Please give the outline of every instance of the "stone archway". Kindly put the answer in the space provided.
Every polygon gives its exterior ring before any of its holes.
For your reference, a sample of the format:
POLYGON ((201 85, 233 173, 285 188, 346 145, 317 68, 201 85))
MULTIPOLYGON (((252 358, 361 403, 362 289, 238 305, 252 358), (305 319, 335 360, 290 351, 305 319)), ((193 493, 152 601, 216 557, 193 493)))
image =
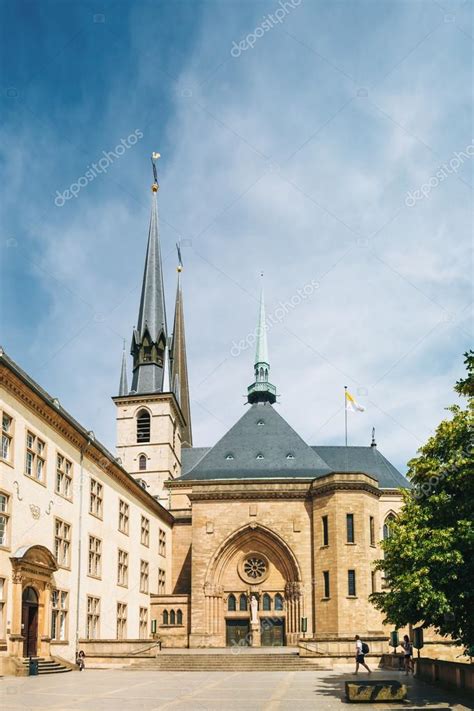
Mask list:
POLYGON ((41 545, 20 548, 11 556, 13 593, 11 633, 9 637, 10 653, 15 656, 39 655, 48 657, 50 653, 51 590, 54 584, 53 574, 58 568, 55 558, 48 548, 41 545))
POLYGON ((235 634, 239 644, 256 646, 269 645, 295 644, 299 635, 302 600, 301 572, 297 559, 288 544, 273 530, 258 524, 249 524, 235 531, 222 543, 212 557, 207 568, 204 586, 206 635, 220 646, 233 646, 235 634), (234 610, 234 598, 237 602, 234 610))

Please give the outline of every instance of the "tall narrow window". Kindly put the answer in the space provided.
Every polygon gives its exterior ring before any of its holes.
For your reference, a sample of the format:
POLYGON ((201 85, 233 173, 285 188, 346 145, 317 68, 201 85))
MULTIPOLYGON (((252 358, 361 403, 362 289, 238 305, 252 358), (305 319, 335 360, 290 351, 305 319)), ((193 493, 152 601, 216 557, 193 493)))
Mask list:
POLYGON ((352 597, 356 596, 356 577, 355 570, 351 569, 353 570, 348 570, 348 595, 352 597))
POLYGON ((6 639, 6 622, 5 618, 6 598, 6 578, 0 576, 0 639, 6 639))
POLYGON ((371 591, 372 593, 376 592, 376 573, 377 572, 373 571, 371 573, 371 591))
POLYGON ((234 595, 232 593, 228 598, 228 602, 227 607, 228 611, 236 611, 236 599, 234 595))
POLYGON ((277 593, 275 596, 274 601, 274 607, 276 611, 282 611, 283 609, 283 598, 281 594, 277 593))
POLYGON ((247 611, 247 597, 245 594, 241 594, 239 600, 239 610, 242 611, 247 611))
POLYGON ((45 458, 46 446, 44 441, 31 432, 27 430, 26 439, 25 471, 26 475, 40 482, 44 483, 45 475, 45 458))
POLYGON ((100 621, 100 599, 92 596, 87 596, 87 628, 86 635, 88 639, 96 639, 99 637, 100 621))
POLYGON ((140 592, 148 594, 149 588, 149 562, 141 560, 140 563, 140 592))
POLYGON ((166 574, 165 570, 161 569, 158 569, 158 594, 162 595, 165 594, 166 590, 166 574))
POLYGON ((324 516, 323 515, 322 520, 323 545, 325 546, 329 545, 329 535, 328 520, 328 516, 324 516))
POLYGON ((271 609, 271 598, 269 594, 265 593, 263 596, 263 610, 266 611, 270 611, 271 609))
POLYGON ((141 471, 145 471, 147 468, 147 460, 146 455, 143 454, 139 456, 139 470, 141 471))
POLYGON ((347 542, 349 543, 354 543, 355 541, 354 524, 354 514, 351 513, 346 515, 346 520, 347 542))
POLYGON ((90 483, 90 491, 89 512, 98 518, 102 518, 103 504, 103 488, 102 484, 95 479, 91 478, 90 483))
POLYGON ((163 616, 163 625, 168 625, 169 623, 169 614, 167 610, 164 610, 163 613, 162 618, 163 616))
POLYGON ((119 549, 118 552, 117 577, 117 584, 125 587, 128 586, 128 553, 124 551, 119 549))
POLYGON ((53 589, 51 595, 52 616, 51 619, 51 639, 57 641, 64 641, 68 639, 68 628, 67 624, 68 608, 68 592, 63 590, 53 589))
POLYGON ((119 602, 117 604, 117 639, 126 639, 127 615, 127 604, 119 602))
POLYGON ((72 463, 62 455, 57 454, 56 479, 55 492, 68 499, 72 500, 72 463))
POLYGON ((129 505, 124 501, 120 499, 119 502, 119 515, 118 530, 128 535, 129 531, 129 505))
POLYGON ((54 520, 55 532, 55 555, 57 562, 60 567, 69 568, 70 566, 71 527, 69 524, 57 518, 54 520))
POLYGON ((88 570, 88 574, 93 577, 100 578, 101 576, 101 563, 102 543, 100 539, 93 536, 89 536, 89 547, 88 570))
POLYGON ((171 625, 175 625, 176 623, 176 615, 174 610, 171 610, 170 615, 170 623, 171 625))
POLYGON ((329 571, 323 571, 323 580, 324 594, 324 598, 329 598, 330 596, 330 576, 329 571))
POLYGON ((384 540, 388 539, 390 536, 393 523, 395 521, 395 517, 393 514, 389 514, 386 518, 384 523, 383 530, 383 536, 384 540))
POLYGON ((159 529, 159 547, 158 551, 160 556, 166 557, 166 533, 163 529, 159 529))
POLYGON ((150 527, 150 522, 148 518, 141 516, 141 542, 144 546, 149 547, 150 527))
POLYGON ((176 621, 177 625, 182 625, 183 623, 183 614, 181 609, 179 609, 177 610, 176 621))
POLYGON ((151 421, 149 412, 146 410, 142 410, 138 413, 137 420, 137 443, 145 443, 150 442, 151 421))
POLYGON ((13 456, 13 420, 10 416, 3 412, 2 417, 2 439, 1 456, 4 461, 12 462, 13 456))
POLYGON ((374 517, 370 515, 369 520, 369 526, 370 540, 370 544, 371 546, 375 546, 375 526, 374 517))
POLYGON ((148 636, 148 608, 139 607, 139 639, 146 639, 148 636))
POLYGON ((7 547, 9 543, 9 501, 10 497, 5 494, 0 493, 0 546, 7 547))

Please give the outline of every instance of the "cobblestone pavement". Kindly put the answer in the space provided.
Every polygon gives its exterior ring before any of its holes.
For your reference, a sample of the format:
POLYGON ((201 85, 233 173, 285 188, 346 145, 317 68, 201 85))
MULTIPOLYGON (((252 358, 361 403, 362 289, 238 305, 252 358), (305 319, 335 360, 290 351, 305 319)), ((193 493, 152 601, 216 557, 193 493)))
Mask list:
MULTIPOLYGON (((24 678, 0 677, 0 710, 5 711, 138 711, 243 711, 330 711, 348 708, 344 700, 344 681, 354 678, 349 670, 306 672, 165 672, 114 670, 108 669, 24 678)), ((473 707, 466 699, 462 700, 451 693, 408 677, 410 704, 356 704, 355 709, 409 709, 418 708, 428 711, 436 709, 454 709, 458 711, 471 711, 473 707)), ((372 679, 408 679, 394 672, 377 671, 372 674, 372 679)))

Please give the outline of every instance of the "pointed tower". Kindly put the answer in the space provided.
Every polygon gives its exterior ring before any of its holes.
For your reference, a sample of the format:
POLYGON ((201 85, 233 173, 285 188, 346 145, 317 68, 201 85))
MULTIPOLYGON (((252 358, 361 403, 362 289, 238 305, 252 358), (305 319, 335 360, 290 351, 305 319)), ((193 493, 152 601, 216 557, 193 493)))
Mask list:
POLYGON ((192 431, 187 363, 184 320, 183 300, 181 282, 182 263, 178 247, 179 264, 177 268, 178 276, 173 329, 170 357, 171 364, 170 379, 170 386, 171 390, 175 395, 181 408, 186 424, 182 432, 182 447, 192 447, 192 431))
POLYGON ((128 395, 128 386, 127 371, 125 349, 125 341, 124 343, 122 357, 122 361, 120 381, 119 388, 119 396, 123 396, 128 395))
POLYGON ((146 490, 166 506, 168 501, 168 494, 164 487, 164 482, 179 476, 181 468, 181 441, 187 425, 175 394, 169 391, 169 384, 165 372, 169 355, 160 246, 159 241, 157 199, 158 185, 155 162, 160 154, 153 154, 154 182, 152 186, 152 207, 137 327, 133 331, 131 349, 133 360, 133 376, 131 390, 128 391, 125 353, 122 359, 122 371, 118 396, 113 398, 117 408, 117 453, 124 468, 141 483, 146 490))
POLYGON ((138 394, 144 394, 158 392, 163 392, 165 352, 167 344, 167 332, 163 280, 159 236, 157 197, 159 187, 155 174, 155 181, 152 187, 152 206, 144 271, 137 327, 133 331, 131 349, 131 353, 133 357, 133 375, 131 391, 138 394))
POLYGON ((268 381, 270 368, 268 353, 268 349, 266 329, 267 330, 265 312, 263 282, 262 284, 260 299, 259 319, 257 330, 257 339, 254 369, 255 377, 255 382, 248 387, 248 402, 252 404, 259 402, 268 402, 272 404, 276 402, 276 388, 268 381))

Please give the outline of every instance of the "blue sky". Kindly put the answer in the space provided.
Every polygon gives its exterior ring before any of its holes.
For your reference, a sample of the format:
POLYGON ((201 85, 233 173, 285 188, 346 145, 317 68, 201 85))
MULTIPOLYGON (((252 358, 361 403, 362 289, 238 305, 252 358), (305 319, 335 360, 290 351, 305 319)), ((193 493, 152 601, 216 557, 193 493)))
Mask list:
POLYGON ((472 342, 472 148, 472 6, 470 2, 375 2, 233 2, 91 2, 2 0, 3 15, 0 166, 2 174, 2 343, 9 355, 113 450, 115 438, 114 405, 109 398, 117 392, 122 343, 136 322, 150 206, 150 152, 159 150, 161 236, 170 323, 175 285, 175 241, 182 240, 187 337, 195 445, 212 445, 243 412, 245 388, 252 380, 253 347, 234 348, 255 330, 260 270, 264 271, 268 313, 276 318, 268 333, 273 380, 281 394, 279 411, 311 445, 343 443, 343 388, 345 384, 367 410, 349 419, 349 443, 367 445, 374 425, 380 448, 401 470, 446 414, 444 407, 457 400, 451 385, 463 373, 462 354, 472 342), (143 135, 60 207, 54 200, 132 133, 143 135), (294 300, 281 319, 282 306, 294 300), (304 287, 311 294, 297 300, 304 287))

